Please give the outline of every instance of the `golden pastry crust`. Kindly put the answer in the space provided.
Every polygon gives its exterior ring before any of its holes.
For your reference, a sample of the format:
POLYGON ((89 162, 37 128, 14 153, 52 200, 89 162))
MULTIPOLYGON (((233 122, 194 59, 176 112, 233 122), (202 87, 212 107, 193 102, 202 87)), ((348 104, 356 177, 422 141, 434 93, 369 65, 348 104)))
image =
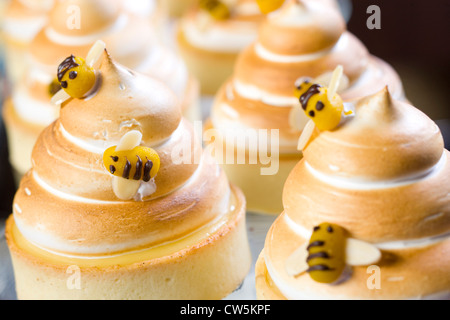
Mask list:
POLYGON ((178 251, 169 244, 144 249, 141 253, 125 252, 120 256, 103 257, 99 259, 89 259, 59 256, 40 249, 23 239, 14 222, 13 215, 8 219, 6 231, 7 242, 11 252, 15 271, 18 299, 95 299, 131 300, 140 299, 220 299, 226 296, 239 286, 250 268, 251 259, 248 246, 242 244, 247 242, 245 219, 245 199, 239 190, 231 186, 233 196, 236 200, 234 208, 229 213, 225 222, 208 234, 203 232, 187 238, 181 245, 182 249, 178 251), (80 289, 70 287, 70 280, 75 270, 80 272, 80 289))

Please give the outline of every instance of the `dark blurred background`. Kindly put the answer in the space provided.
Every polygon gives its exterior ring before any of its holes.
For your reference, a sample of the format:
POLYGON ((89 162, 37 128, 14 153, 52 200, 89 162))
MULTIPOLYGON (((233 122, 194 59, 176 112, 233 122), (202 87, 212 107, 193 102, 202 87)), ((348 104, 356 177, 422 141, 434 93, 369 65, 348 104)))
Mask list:
POLYGON ((450 107, 447 101, 450 94, 450 0, 432 0, 428 1, 412 0, 352 0, 353 11, 348 24, 349 30, 362 40, 371 53, 387 61, 395 68, 402 78, 407 96, 412 104, 423 111, 434 120, 450 119, 450 107), (371 5, 377 5, 381 11, 381 30, 369 30, 366 25, 369 15, 366 9, 371 5))
MULTIPOLYGON (((402 78, 407 96, 411 102, 438 123, 446 139, 446 148, 449 149, 450 137, 450 108, 447 101, 450 94, 450 0, 434 0, 430 1, 412 0, 340 0, 348 15, 351 14, 348 25, 349 30, 362 40, 371 53, 389 62, 397 71, 402 78), (381 30, 370 30, 367 26, 367 20, 371 14, 366 12, 369 5, 377 5, 381 11, 381 30)), ((5 217, 11 212, 11 203, 15 190, 9 165, 3 124, 0 120, 0 219, 5 217)), ((0 58, 0 105, 6 89, 0 58)))
MULTIPOLYGON (((11 170, 8 160, 8 150, 6 140, 6 134, 2 118, 0 112, 0 220, 7 217, 7 216, 11 211, 11 206, 12 201, 15 191, 15 187, 11 170)), ((9 92, 9 87, 7 81, 5 77, 4 64, 2 57, 1 46, 0 47, 0 107, 2 107, 4 98, 9 92)))

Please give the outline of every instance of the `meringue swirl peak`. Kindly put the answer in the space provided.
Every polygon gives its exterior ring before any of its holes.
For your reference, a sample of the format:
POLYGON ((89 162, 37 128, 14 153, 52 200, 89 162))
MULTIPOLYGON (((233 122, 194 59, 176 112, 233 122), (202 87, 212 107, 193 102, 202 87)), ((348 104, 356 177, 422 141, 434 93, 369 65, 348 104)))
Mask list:
POLYGON ((207 153, 202 151, 200 143, 196 141, 192 124, 180 116, 179 101, 175 94, 160 81, 130 70, 114 61, 105 49, 97 71, 98 82, 96 90, 88 97, 80 99, 71 98, 61 105, 61 117, 43 131, 36 144, 32 156, 33 167, 22 180, 14 201, 14 220, 18 228, 27 240, 39 247, 52 252, 74 255, 99 255, 116 253, 154 246, 179 239, 229 214, 235 196, 225 175, 207 153), (114 193, 111 174, 104 166, 102 156, 107 148, 116 145, 124 135, 134 129, 142 133, 141 146, 153 148, 159 154, 161 167, 154 181, 157 191, 139 200, 120 200, 114 193), (185 145, 193 156, 200 155, 199 161, 177 163, 173 161, 172 150, 186 150, 185 145))
POLYGON ((387 87, 381 91, 373 95, 355 102, 355 117, 343 124, 337 130, 323 132, 316 139, 304 152, 305 159, 313 168, 323 173, 344 178, 358 179, 362 181, 381 181, 388 180, 397 181, 418 176, 429 171, 439 162, 442 157, 444 145, 442 134, 435 123, 420 111, 404 102, 393 99, 387 87))

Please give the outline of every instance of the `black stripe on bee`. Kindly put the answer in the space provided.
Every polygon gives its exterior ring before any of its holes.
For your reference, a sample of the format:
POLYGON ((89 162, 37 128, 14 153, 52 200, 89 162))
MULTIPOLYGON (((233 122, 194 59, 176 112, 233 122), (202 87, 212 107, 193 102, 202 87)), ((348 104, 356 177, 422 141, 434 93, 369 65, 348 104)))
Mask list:
POLYGON ((312 242, 308 245, 307 250, 311 249, 313 247, 321 247, 326 243, 323 241, 315 241, 313 242, 312 242))
POLYGON ((328 253, 326 252, 319 252, 317 253, 311 254, 308 256, 306 261, 308 262, 313 259, 318 258, 330 259, 330 257, 328 253))
POLYGON ((335 270, 325 265, 318 264, 320 265, 316 265, 309 267, 307 271, 305 272, 309 272, 307 273, 314 271, 331 271, 335 270))
POLYGON ((143 181, 147 182, 151 180, 151 176, 150 174, 151 170, 153 167, 153 163, 152 161, 147 159, 147 160, 144 166, 144 172, 143 181))
POLYGON ((322 86, 318 84, 313 84, 300 98, 299 100, 301 104, 303 109, 305 110, 307 109, 307 105, 312 96, 313 96, 316 94, 320 93, 320 89, 322 86))
POLYGON ((140 180, 141 178, 142 167, 143 163, 141 158, 137 155, 137 159, 138 159, 136 163, 136 170, 135 174, 133 178, 135 180, 140 180))
POLYGON ((127 159, 126 158, 126 163, 124 167, 122 177, 126 179, 129 179, 131 168, 131 164, 129 160, 127 159))

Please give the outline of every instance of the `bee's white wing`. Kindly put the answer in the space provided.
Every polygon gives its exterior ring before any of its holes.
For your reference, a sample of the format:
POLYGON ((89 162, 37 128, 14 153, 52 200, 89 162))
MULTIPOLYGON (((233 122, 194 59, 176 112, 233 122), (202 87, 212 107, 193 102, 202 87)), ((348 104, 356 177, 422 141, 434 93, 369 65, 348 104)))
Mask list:
POLYGON ((313 120, 310 120, 306 125, 303 130, 298 142, 298 150, 303 150, 309 142, 314 132, 315 128, 315 124, 313 120))
MULTIPOLYGON (((322 74, 315 78, 314 78, 313 82, 321 85, 327 87, 329 86, 333 77, 334 72, 330 71, 322 74)), ((338 93, 342 92, 348 88, 350 83, 350 81, 348 77, 344 74, 342 74, 338 85, 337 90, 338 93)))
POLYGON ((346 264, 353 266, 366 266, 374 264, 378 262, 381 258, 381 253, 379 249, 373 245, 369 243, 359 240, 348 237, 346 245, 346 264))
MULTIPOLYGON (((136 194, 142 182, 138 180, 131 180, 116 176, 113 176, 112 180, 112 184, 113 190, 115 194, 119 199, 124 200, 129 200, 133 198, 136 194)), ((140 145, 142 138, 142 133, 136 130, 132 130, 124 135, 121 139, 115 151, 119 151, 132 150, 136 147, 140 145)))
POLYGON ((86 64, 90 67, 92 67, 97 63, 106 47, 106 45, 103 41, 99 40, 92 46, 86 57, 86 64))
POLYGON ((136 147, 140 145, 142 138, 142 133, 136 130, 132 130, 125 134, 121 139, 115 150, 117 152, 119 151, 132 150, 136 147))
POLYGON ((309 267, 306 261, 308 256, 308 250, 307 252, 308 242, 305 242, 302 246, 297 249, 287 258, 285 266, 286 272, 291 276, 296 276, 301 274, 305 272, 309 267))
POLYGON ((129 200, 133 198, 136 194, 137 193, 141 183, 141 181, 137 180, 129 180, 121 177, 115 176, 113 176, 112 184, 113 190, 115 194, 119 199, 124 200, 129 200))
POLYGON ((60 105, 72 97, 62 89, 61 88, 51 99, 51 103, 55 105, 60 105))
POLYGON ((332 75, 329 86, 328 94, 328 98, 330 102, 333 101, 334 94, 335 95, 338 91, 339 85, 343 76, 343 67, 339 64, 335 69, 332 75))

